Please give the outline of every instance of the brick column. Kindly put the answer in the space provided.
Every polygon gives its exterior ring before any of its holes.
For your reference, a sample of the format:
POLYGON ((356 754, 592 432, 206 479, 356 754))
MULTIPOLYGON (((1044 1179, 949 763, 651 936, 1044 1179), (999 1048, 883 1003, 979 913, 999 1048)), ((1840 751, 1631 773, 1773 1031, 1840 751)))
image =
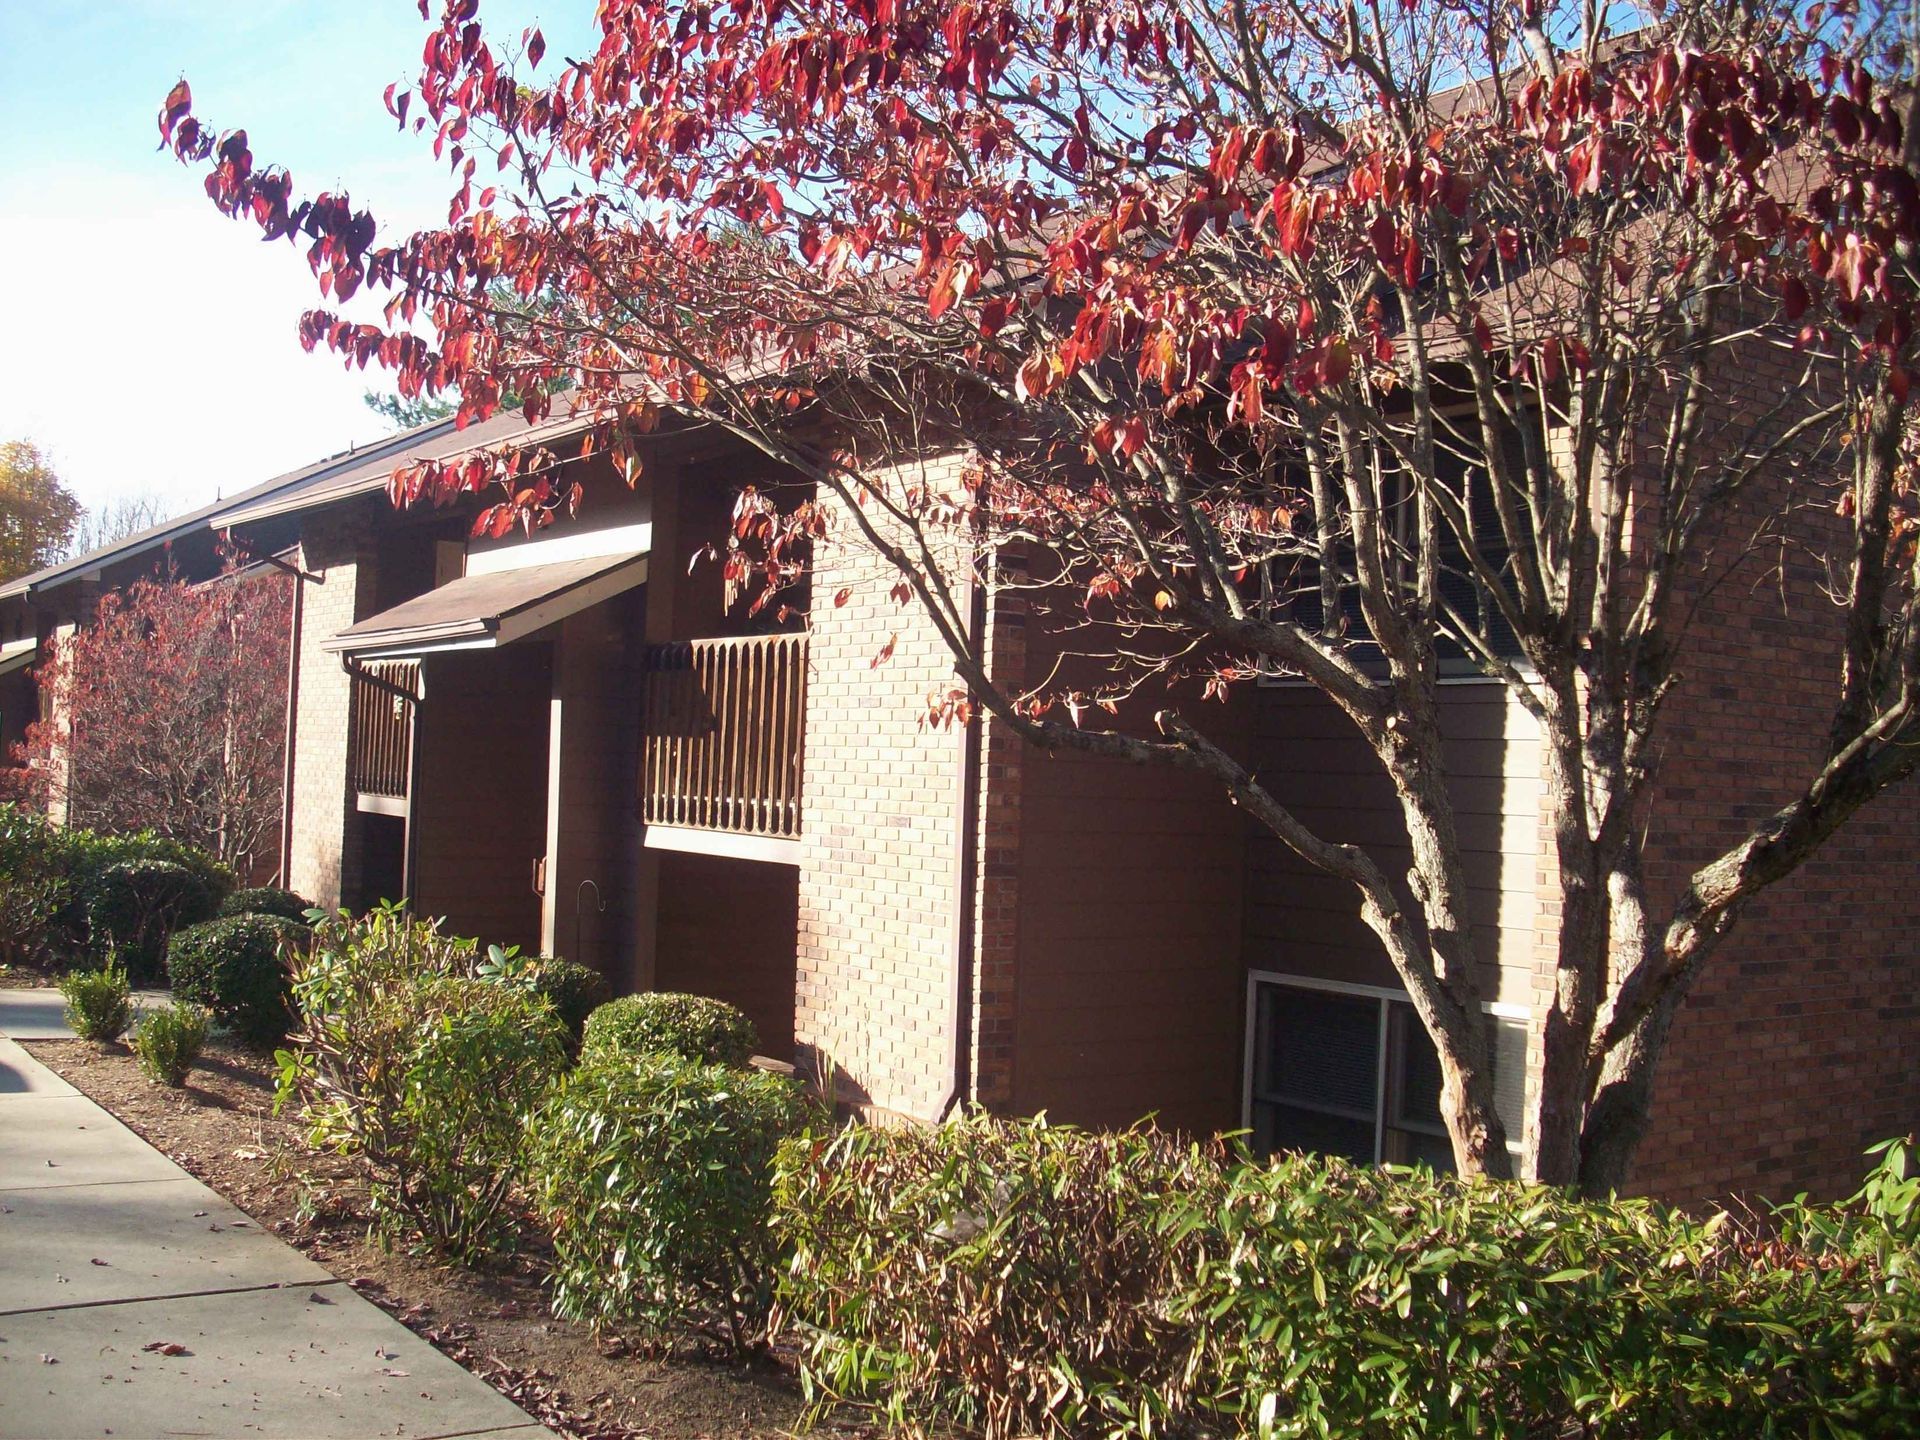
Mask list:
POLYGON ((359 859, 348 763, 352 685, 338 655, 320 649, 321 643, 371 611, 373 572, 364 526, 309 521, 302 536, 299 564, 315 579, 300 582, 306 586, 296 672, 298 695, 294 750, 293 819, 288 872, 290 888, 325 908, 335 908, 357 890, 359 859))

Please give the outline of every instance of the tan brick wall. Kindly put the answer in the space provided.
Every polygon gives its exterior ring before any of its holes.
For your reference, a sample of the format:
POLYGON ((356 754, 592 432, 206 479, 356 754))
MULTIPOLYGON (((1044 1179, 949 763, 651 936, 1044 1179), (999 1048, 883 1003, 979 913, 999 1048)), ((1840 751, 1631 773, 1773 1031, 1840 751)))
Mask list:
POLYGON ((337 655, 321 650, 320 643, 371 611, 373 568, 363 553, 368 537, 362 525, 309 520, 301 545, 299 563, 313 578, 305 584, 297 665, 292 832, 289 871, 289 887, 323 907, 335 907, 355 892, 358 880, 356 834, 348 785, 351 683, 337 655))
MULTIPOLYGON (((798 887, 795 1041, 804 1062, 835 1067, 843 1096, 879 1109, 925 1118, 938 1112, 952 1082, 962 730, 922 726, 928 696, 952 684, 951 657, 917 602, 897 606, 887 595, 893 578, 883 562, 851 542, 826 545, 816 557, 808 678, 803 846, 798 887), (850 592, 844 604, 833 603, 842 587, 850 592), (875 663, 890 642, 890 658, 875 663)), ((957 483, 962 463, 956 455, 915 466, 914 477, 941 489, 957 483)), ((903 483, 906 472, 883 478, 903 483)))

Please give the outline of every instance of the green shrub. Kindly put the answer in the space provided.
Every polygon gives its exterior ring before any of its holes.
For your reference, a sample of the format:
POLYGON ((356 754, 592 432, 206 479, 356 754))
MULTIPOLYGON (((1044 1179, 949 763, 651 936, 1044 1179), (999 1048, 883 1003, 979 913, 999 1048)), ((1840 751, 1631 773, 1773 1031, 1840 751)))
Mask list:
POLYGON ((60 989, 66 1002, 65 1019, 79 1037, 101 1043, 116 1041, 126 1030, 132 1018, 131 991, 124 968, 111 961, 101 969, 73 971, 61 978, 60 989))
POLYGON ((132 1046, 139 1068, 154 1082, 178 1089, 198 1058, 207 1037, 208 1013, 196 1005, 175 1003, 143 1014, 131 1035, 132 1046))
POLYGON ((292 980, 297 1022, 290 1049, 280 1051, 280 1103, 297 1096, 302 1102, 313 1142, 356 1158, 368 1179, 375 1222, 383 1234, 455 1260, 469 1260, 512 1242, 509 1202, 521 1160, 524 1114, 539 1102, 565 1063, 560 1029, 545 1001, 521 990, 468 978, 473 942, 449 940, 432 925, 413 923, 393 906, 361 918, 335 917, 317 926, 315 947, 295 967, 292 980))
MULTIPOLYGON (((207 919, 234 882, 230 872, 199 849, 149 832, 118 836, 53 826, 41 817, 12 805, 0 805, 0 958, 35 960, 76 957, 89 952, 98 960, 123 941, 115 931, 97 932, 90 919, 101 890, 118 891, 121 882, 107 878, 119 866, 152 860, 182 867, 190 878, 176 883, 182 894, 181 924, 207 919)), ((124 915, 125 895, 99 901, 111 921, 124 915)), ((123 954, 142 978, 148 957, 157 966, 159 955, 123 954)))
POLYGON ((590 967, 555 956, 524 956, 517 947, 492 946, 475 970, 477 978, 520 987, 547 999, 565 1032, 570 1057, 579 1055, 587 1017, 606 1000, 607 986, 604 977, 590 967))
POLYGON ((635 1322, 659 1330, 686 1325, 705 1329, 737 1353, 763 1343, 778 1263, 778 1249, 768 1226, 772 1164, 777 1146, 803 1124, 808 1110, 800 1088, 782 1077, 700 1064, 669 1053, 624 1058, 610 1055, 582 1063, 532 1119, 528 1169, 535 1202, 552 1231, 554 1248, 554 1309, 564 1317, 595 1322, 635 1322))
POLYGON ((1197 1238, 1167 1232, 1163 1222, 1190 1206, 1201 1215, 1215 1203, 1224 1185, 1218 1155, 1148 1127, 1099 1134, 1045 1124, 1009 1125, 978 1114, 935 1128, 850 1127, 828 1141, 810 1137, 788 1144, 780 1158, 775 1226, 793 1249, 782 1306, 814 1331, 804 1370, 816 1401, 878 1403, 896 1428, 927 1420, 991 1435, 1075 1434, 1176 1425, 1192 1411, 1195 1345, 1190 1327, 1170 1314, 1183 1281, 1205 1248, 1197 1238))
POLYGON ((1142 1131, 1116 1137, 973 1118, 931 1131, 852 1130, 832 1142, 792 1143, 782 1151, 774 1225, 794 1248, 781 1303, 812 1334, 804 1370, 815 1401, 877 1404, 903 1425, 956 1424, 993 1436, 1175 1433, 1395 1437, 1906 1435, 1920 1430, 1920 1305, 1913 1282, 1920 1193, 1897 1146, 1859 1198, 1844 1207, 1785 1206, 1761 1234, 1722 1215, 1699 1221, 1643 1201, 1583 1202, 1549 1191, 1291 1156, 1268 1165, 1225 1165, 1142 1131))
POLYGON ((55 922, 70 902, 72 890, 66 834, 40 816, 12 804, 0 804, 0 962, 36 962, 48 959, 55 940, 55 922))
POLYGON ((620 997, 591 1011, 584 1026, 583 1058, 601 1055, 629 1057, 659 1052, 673 1053, 700 1063, 744 1067, 759 1043, 752 1023, 737 1008, 709 997, 665 992, 620 997))
POLYGON ((161 977, 169 940, 174 930, 210 919, 220 899, 202 874, 186 864, 166 859, 138 859, 112 863, 86 884, 86 925, 95 952, 113 951, 136 980, 145 982, 161 977))
MULTIPOLYGON (((1338 1433, 1365 1420, 1397 1435, 1763 1436, 1908 1433, 1920 1420, 1920 1371, 1899 1384, 1863 1342, 1888 1315, 1889 1301, 1866 1268, 1824 1264, 1817 1253, 1748 1231, 1722 1215, 1701 1222, 1641 1200, 1590 1204, 1531 1187, 1463 1183, 1423 1171, 1390 1174, 1298 1157, 1234 1173, 1205 1262, 1178 1312, 1204 1329, 1212 1412, 1283 1435, 1338 1433)), ((1907 1298, 1896 1344, 1911 1359, 1920 1337, 1920 1310, 1907 1298)), ((1857 1241, 1863 1216, 1840 1227, 1857 1241)), ((1777 1218, 1801 1227, 1793 1206, 1777 1218)))
POLYGON ((176 997, 204 1008, 246 1042, 263 1046, 283 1038, 291 1022, 291 989, 285 947, 304 945, 311 933, 306 925, 269 914, 252 912, 214 920, 176 931, 168 948, 168 970, 176 997))
POLYGON ((272 887, 251 887, 232 891, 220 903, 217 914, 221 918, 248 915, 266 915, 306 924, 309 912, 315 908, 311 902, 288 890, 272 887))

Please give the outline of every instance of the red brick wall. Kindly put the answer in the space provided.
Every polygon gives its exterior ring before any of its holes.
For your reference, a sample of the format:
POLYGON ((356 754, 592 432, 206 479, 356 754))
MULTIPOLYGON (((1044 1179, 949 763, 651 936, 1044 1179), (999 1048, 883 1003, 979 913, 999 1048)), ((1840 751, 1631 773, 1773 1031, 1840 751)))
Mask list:
MULTIPOLYGON (((1743 1190, 1781 1199, 1800 1191, 1835 1197, 1857 1188, 1869 1143, 1920 1127, 1920 929, 1909 894, 1920 862, 1920 789, 1910 782, 1874 801, 1799 871, 1760 894, 1704 968, 1677 1019, 1658 1076, 1650 1126, 1633 1168, 1633 1188, 1679 1200, 1743 1190)), ((1801 511, 1788 539, 1746 557, 1708 591, 1703 583, 1741 549, 1763 507, 1778 507, 1788 496, 1778 487, 1758 494, 1713 543, 1718 566, 1695 573, 1693 597, 1701 602, 1678 664, 1684 679, 1671 702, 1648 843, 1654 915, 1664 917, 1688 874, 1739 840, 1762 817, 1793 798, 1817 770, 1837 688, 1840 612, 1822 593, 1828 575, 1816 558, 1842 530, 1824 504, 1801 511)), ((1779 357, 1754 347, 1723 378, 1723 388, 1752 414, 1795 380, 1779 357)))

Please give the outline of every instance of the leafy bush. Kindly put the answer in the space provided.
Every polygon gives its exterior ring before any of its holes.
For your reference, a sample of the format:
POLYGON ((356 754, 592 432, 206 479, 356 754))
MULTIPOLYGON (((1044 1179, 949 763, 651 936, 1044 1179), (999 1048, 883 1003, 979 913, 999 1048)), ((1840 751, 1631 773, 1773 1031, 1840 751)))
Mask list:
POLYGON ((474 948, 471 941, 454 941, 389 905, 362 918, 335 917, 316 927, 314 949, 295 966, 292 983, 298 1021, 291 1048, 280 1052, 280 1104, 297 1095, 304 1105, 312 1141, 357 1159, 368 1178, 375 1221, 383 1233, 456 1260, 468 1260, 505 1245, 514 1237, 508 1205, 523 1146, 522 1120, 565 1066, 561 1033, 545 1000, 521 990, 466 977, 474 948))
POLYGON ((266 1045, 283 1038, 291 1022, 291 987, 284 947, 303 945, 311 934, 307 926, 264 912, 216 919, 175 932, 168 949, 168 969, 176 997, 203 1007, 248 1043, 266 1045))
POLYGON ((579 1055, 587 1017, 606 1000, 607 985, 603 976, 590 967, 555 956, 524 956, 517 947, 492 946, 474 971, 478 978, 522 988, 546 998, 565 1032, 570 1057, 579 1055))
POLYGON ((1094 1134, 1045 1124, 1009 1125, 978 1114, 933 1129, 848 1128, 829 1140, 809 1137, 787 1145, 780 1158, 776 1226, 793 1251, 782 1306, 815 1330, 805 1370, 815 1399, 880 1403, 896 1428, 929 1418, 988 1435, 1075 1434, 1175 1423, 1192 1408, 1194 1344, 1190 1327, 1170 1314, 1183 1280, 1204 1251, 1198 1238, 1170 1233, 1163 1222, 1189 1207, 1204 1215, 1224 1189, 1218 1155, 1147 1128, 1094 1134))
POLYGON ((131 995, 125 969, 112 961, 98 970, 76 970, 62 977, 59 987, 66 1002, 65 1017, 68 1024, 80 1038, 106 1043, 116 1040, 125 1032, 132 1018, 131 995))
POLYGON ((629 1057, 659 1052, 673 1053, 699 1063, 744 1067, 759 1043, 752 1023, 735 1007, 707 997, 664 991, 616 998, 592 1011, 584 1026, 583 1059, 601 1055, 629 1057))
POLYGON ((151 980, 161 976, 170 936, 176 929, 210 920, 220 898, 205 877, 188 865, 165 859, 141 859, 118 862, 105 868, 85 889, 88 934, 96 951, 113 950, 137 980, 151 980))
POLYGON ((134 1054, 140 1069, 151 1081, 175 1088, 180 1087, 199 1056, 206 1038, 208 1023, 208 1012, 195 1005, 176 1003, 143 1014, 131 1037, 134 1054))
POLYGON ((1291 1156, 1269 1165, 1227 1165, 1143 1131, 1104 1135, 974 1118, 927 1132, 851 1131, 830 1143, 792 1143, 782 1152, 775 1227, 794 1247, 782 1307, 816 1332, 804 1363, 815 1399, 879 1404, 901 1423, 956 1422, 991 1436, 1202 1432, 1276 1436, 1746 1436, 1911 1434, 1920 1426, 1920 1306, 1913 1283, 1920 1190, 1892 1155, 1849 1206, 1785 1206, 1761 1234, 1722 1215, 1699 1221, 1643 1201, 1585 1203, 1555 1192, 1291 1156))
POLYGON ((800 1088, 782 1077, 700 1064, 667 1052, 633 1057, 606 1055, 582 1063, 531 1121, 528 1169, 536 1203, 550 1227, 555 1250, 554 1309, 563 1317, 601 1322, 636 1321, 659 1330, 684 1324, 705 1328, 738 1354, 764 1341, 779 1254, 768 1226, 772 1164, 780 1140, 798 1131, 808 1112, 800 1088))
POLYGON ((0 804, 0 960, 16 962, 45 960, 53 943, 55 922, 71 900, 71 879, 64 833, 39 816, 12 804, 0 804))
POLYGON ((311 902, 291 891, 273 887, 252 887, 235 890, 219 903, 217 914, 221 918, 248 915, 267 915, 305 924, 310 910, 315 908, 311 902))
POLYGON ((141 979, 155 973, 165 945, 165 931, 173 926, 211 918, 220 900, 234 885, 232 873, 199 849, 149 832, 117 836, 52 826, 41 817, 12 805, 0 805, 0 957, 27 960, 76 957, 90 953, 99 960, 115 949, 141 979), (177 893, 179 914, 167 917, 157 938, 127 949, 126 930, 141 927, 144 903, 127 895, 125 878, 117 867, 153 861, 185 870, 186 878, 170 875, 169 883, 177 893), (106 924, 94 925, 96 907, 106 924))

